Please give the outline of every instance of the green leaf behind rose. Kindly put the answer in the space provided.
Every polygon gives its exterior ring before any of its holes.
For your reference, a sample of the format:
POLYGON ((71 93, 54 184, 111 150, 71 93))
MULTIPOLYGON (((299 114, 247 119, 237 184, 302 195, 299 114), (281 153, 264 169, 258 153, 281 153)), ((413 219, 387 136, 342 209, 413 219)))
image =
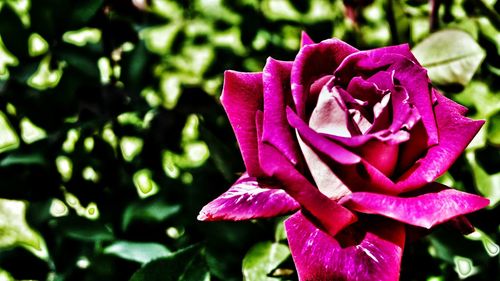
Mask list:
POLYGON ((449 29, 445 29, 432 34, 414 47, 412 51, 420 63, 428 70, 428 74, 433 83, 444 86, 448 86, 458 84, 464 86, 469 82, 485 57, 485 52, 469 34, 461 30, 449 29))
POLYGON ((267 277, 267 275, 284 261, 290 254, 288 247, 282 244, 269 242, 260 242, 251 248, 243 260, 243 270, 244 280, 251 281, 267 281, 276 280, 275 278, 267 277))

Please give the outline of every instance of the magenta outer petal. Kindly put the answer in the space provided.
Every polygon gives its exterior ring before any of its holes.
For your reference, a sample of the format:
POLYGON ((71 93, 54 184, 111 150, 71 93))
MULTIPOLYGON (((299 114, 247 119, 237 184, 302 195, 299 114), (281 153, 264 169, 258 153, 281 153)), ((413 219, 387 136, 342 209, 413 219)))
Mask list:
POLYGON ((458 105, 454 102, 440 94, 436 94, 437 104, 435 107, 435 112, 437 124, 439 131, 439 144, 428 149, 427 154, 420 159, 407 171, 398 179, 396 183, 397 189, 403 192, 413 190, 433 181, 450 168, 450 167, 464 150, 479 130, 485 121, 475 121, 462 116, 464 112, 463 107, 458 105))
POLYGON ((302 31, 301 36, 301 47, 304 47, 306 45, 315 44, 315 43, 305 31, 302 31))
POLYGON ((249 177, 246 173, 238 179, 230 189, 204 207, 199 213, 198 220, 206 221, 227 220, 243 220, 259 218, 268 218, 283 215, 299 209, 300 205, 282 189, 276 189, 280 186, 275 186, 259 181, 253 177, 249 177))
POLYGON ((395 78, 401 82, 401 86, 405 88, 408 92, 411 103, 415 105, 419 112, 423 123, 428 135, 427 145, 435 145, 438 141, 440 130, 438 130, 435 120, 431 91, 432 87, 429 79, 427 75, 427 71, 419 65, 407 60, 396 64, 388 70, 395 70, 395 78))
POLYGON ((257 110, 262 109, 263 105, 263 96, 262 73, 244 73, 232 71, 226 71, 224 77, 224 84, 221 99, 222 104, 227 114, 237 139, 245 165, 250 176, 257 177, 263 175, 259 166, 258 153, 258 144, 255 121, 255 115, 257 110))
POLYGON ((326 75, 332 75, 336 69, 346 56, 357 51, 357 49, 338 39, 329 39, 316 44, 311 44, 303 46, 297 55, 293 65, 291 76, 291 84, 292 94, 295 104, 297 112, 302 118, 305 117, 306 104, 311 84, 318 79, 326 75))
POLYGON ((405 230, 402 224, 387 220, 378 220, 364 224, 358 228, 350 227, 346 235, 353 234, 364 238, 360 241, 341 246, 338 240, 319 229, 300 212, 298 212, 285 221, 285 227, 291 252, 297 269, 300 281, 366 281, 370 280, 383 281, 398 281, 405 238, 405 230))
POLYGON ((292 66, 291 62, 280 61, 269 58, 263 71, 264 94, 263 129, 262 136, 263 140, 270 143, 284 154, 287 159, 295 165, 298 164, 301 158, 300 151, 295 138, 292 133, 286 117, 286 106, 291 96, 290 81, 290 74, 292 66))
POLYGON ((356 215, 336 202, 330 199, 322 193, 313 185, 281 154, 272 145, 262 142, 259 148, 262 167, 269 177, 277 180, 282 184, 282 188, 301 205, 301 207, 314 216, 321 227, 331 235, 335 235, 340 231, 357 220, 356 215))
POLYGON ((366 192, 359 192, 350 194, 342 199, 342 204, 352 210, 364 213, 382 215, 411 225, 423 227, 429 229, 434 226, 449 220, 458 216, 473 212, 483 208, 489 204, 489 200, 477 195, 467 193, 452 189, 437 183, 432 183, 424 188, 432 190, 427 193, 413 197, 398 197, 366 192))

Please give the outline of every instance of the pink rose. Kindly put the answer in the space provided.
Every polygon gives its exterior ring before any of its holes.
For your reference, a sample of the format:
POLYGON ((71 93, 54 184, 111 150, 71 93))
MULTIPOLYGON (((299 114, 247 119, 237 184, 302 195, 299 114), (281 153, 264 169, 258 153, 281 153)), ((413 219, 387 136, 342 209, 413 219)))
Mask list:
POLYGON ((247 171, 229 190, 203 208, 199 216, 199 220, 238 220, 272 217, 294 212, 285 224, 289 244, 300 280, 398 280, 407 226, 429 228, 450 220, 466 221, 463 215, 488 206, 488 199, 455 190, 434 181, 450 167, 485 122, 470 120, 464 116, 466 109, 445 97, 432 87, 425 69, 419 64, 406 45, 393 46, 366 51, 360 51, 337 39, 329 39, 316 44, 304 33, 302 47, 294 61, 279 61, 269 58, 262 73, 226 72, 221 100, 236 135, 247 171))

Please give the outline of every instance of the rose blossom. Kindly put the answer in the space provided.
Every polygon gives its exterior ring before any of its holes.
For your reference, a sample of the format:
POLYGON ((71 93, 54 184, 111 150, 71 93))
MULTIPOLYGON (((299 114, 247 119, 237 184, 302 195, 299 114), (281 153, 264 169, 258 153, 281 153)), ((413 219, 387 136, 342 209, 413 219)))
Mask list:
POLYGON ((470 120, 464 116, 466 109, 445 97, 432 87, 425 69, 419 64, 406 45, 393 46, 366 51, 360 51, 337 39, 329 39, 316 44, 304 33, 301 48, 294 61, 279 61, 269 57, 262 73, 226 72, 221 100, 236 135, 247 171, 229 190, 203 208, 198 218, 202 220, 238 220, 273 217, 295 212, 285 222, 287 237, 300 280, 398 280, 406 234, 416 227, 427 228, 449 221, 467 223, 463 215, 488 206, 488 199, 449 188, 434 181, 450 167, 485 122, 470 120))

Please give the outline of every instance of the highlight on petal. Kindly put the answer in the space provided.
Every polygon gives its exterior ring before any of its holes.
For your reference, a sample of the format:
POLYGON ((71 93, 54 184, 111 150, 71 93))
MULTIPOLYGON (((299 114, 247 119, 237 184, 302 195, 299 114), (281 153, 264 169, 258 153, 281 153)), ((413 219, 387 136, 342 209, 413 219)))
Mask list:
POLYGON ((268 218, 283 215, 295 211, 300 208, 299 204, 283 190, 276 186, 260 181, 253 177, 248 176, 246 173, 236 181, 230 189, 204 207, 199 213, 198 220, 206 221, 227 220, 243 220, 259 218, 268 218))
POLYGON ((255 123, 255 115, 257 110, 262 109, 263 101, 262 73, 244 73, 232 71, 226 71, 224 77, 224 84, 221 99, 222 104, 227 114, 237 139, 247 171, 252 176, 261 176, 262 172, 259 166, 257 137, 255 123))
POLYGON ((367 192, 355 192, 341 199, 341 204, 351 209, 362 213, 371 214, 376 214, 388 217, 411 225, 423 227, 428 229, 436 225, 447 221, 458 216, 473 212, 483 208, 489 204, 489 200, 480 196, 463 192, 453 189, 447 187, 437 183, 432 183, 424 188, 421 192, 428 191, 427 193, 413 197, 399 197, 367 192))
POLYGON ((329 281, 334 280, 351 281, 366 280, 389 281, 397 281, 399 277, 400 267, 405 238, 405 229, 403 224, 383 218, 371 218, 353 225, 344 231, 336 237, 332 237, 316 227, 312 222, 300 212, 298 212, 285 221, 285 227, 291 252, 301 281, 329 281))
POLYGON ((454 102, 440 94, 436 94, 437 104, 434 109, 439 133, 439 143, 429 148, 424 156, 419 160, 401 176, 397 180, 396 185, 398 190, 404 192, 413 190, 433 181, 447 171, 468 145, 484 123, 482 120, 472 120, 463 116, 464 112, 463 107, 459 106, 454 102))

